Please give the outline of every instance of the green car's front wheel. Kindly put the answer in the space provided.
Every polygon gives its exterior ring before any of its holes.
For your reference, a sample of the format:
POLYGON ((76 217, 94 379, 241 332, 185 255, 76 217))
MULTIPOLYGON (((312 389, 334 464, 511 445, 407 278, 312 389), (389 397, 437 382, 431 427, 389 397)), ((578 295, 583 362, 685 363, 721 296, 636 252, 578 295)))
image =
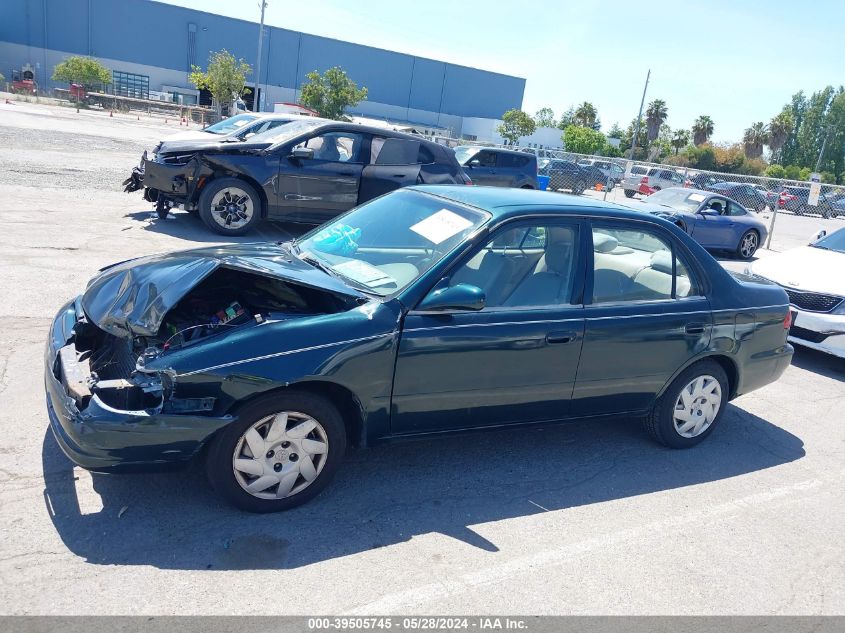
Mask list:
POLYGON ((318 395, 292 391, 259 399, 246 405, 237 412, 238 421, 223 429, 213 440, 206 455, 206 473, 212 485, 227 501, 244 510, 263 513, 290 509, 313 498, 327 485, 344 457, 347 441, 345 427, 341 416, 332 403, 318 395))

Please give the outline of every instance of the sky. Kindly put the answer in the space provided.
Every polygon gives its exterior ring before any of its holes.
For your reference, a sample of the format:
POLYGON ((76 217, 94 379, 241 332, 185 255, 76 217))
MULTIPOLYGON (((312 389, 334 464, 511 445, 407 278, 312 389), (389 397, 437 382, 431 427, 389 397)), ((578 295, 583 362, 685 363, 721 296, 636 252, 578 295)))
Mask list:
MULTIPOLYGON (((799 89, 808 93, 845 82, 845 0, 676 0, 657 2, 622 0, 428 0, 421 2, 386 0, 268 0, 265 24, 523 77, 527 80, 522 109, 532 114, 542 107, 551 107, 557 114, 586 100, 595 104, 606 133, 615 121, 625 128, 637 115, 647 72, 652 71, 645 102, 662 98, 668 105, 668 126, 688 129, 698 115, 708 114, 715 122, 714 142, 738 141, 746 127, 757 121, 768 122, 799 89)), ((260 13, 258 0, 164 0, 168 3, 257 22, 260 13)))

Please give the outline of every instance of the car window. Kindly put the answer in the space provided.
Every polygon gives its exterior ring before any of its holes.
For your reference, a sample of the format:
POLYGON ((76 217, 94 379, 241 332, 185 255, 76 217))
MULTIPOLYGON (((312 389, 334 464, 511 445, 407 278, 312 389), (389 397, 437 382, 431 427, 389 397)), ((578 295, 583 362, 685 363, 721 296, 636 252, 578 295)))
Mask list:
POLYGON ((472 160, 478 160, 481 167, 496 167, 497 161, 497 154, 493 152, 489 151, 480 151, 472 160))
POLYGON ((740 216, 744 216, 748 215, 747 210, 738 204, 730 201, 728 201, 727 205, 727 209, 725 215, 736 217, 740 216))
POLYGON ((550 223, 536 224, 531 223, 498 231, 487 243, 474 253, 450 275, 450 285, 464 283, 480 287, 486 294, 486 310, 499 308, 548 307, 570 303, 577 260, 578 240, 577 227, 550 223))
POLYGON ((639 175, 647 173, 647 168, 640 166, 633 166, 631 169, 631 174, 637 174, 639 175))
POLYGON ((295 147, 306 147, 314 150, 314 160, 318 160, 334 162, 358 162, 362 138, 361 134, 345 132, 330 132, 314 136, 299 144, 295 147))
POLYGON ((631 301, 651 301, 685 297, 697 294, 688 266, 676 257, 668 240, 649 231, 618 228, 614 226, 596 226, 592 229, 593 251, 593 303, 613 303, 631 301))

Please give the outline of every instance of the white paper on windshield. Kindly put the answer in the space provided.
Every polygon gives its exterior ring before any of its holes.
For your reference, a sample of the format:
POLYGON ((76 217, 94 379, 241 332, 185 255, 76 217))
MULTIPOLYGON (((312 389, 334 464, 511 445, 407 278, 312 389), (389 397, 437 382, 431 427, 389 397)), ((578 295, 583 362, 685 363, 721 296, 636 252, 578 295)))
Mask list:
POLYGON ((237 120, 239 121, 234 121, 233 124, 236 127, 241 127, 245 125, 250 122, 252 121, 248 120, 237 120))
POLYGON ((378 268, 360 260, 349 260, 332 266, 336 271, 349 278, 364 284, 372 286, 386 285, 392 283, 396 283, 394 279, 378 268))
POLYGON ((694 202, 701 202, 705 199, 704 195, 696 193, 692 193, 688 196, 688 200, 690 200, 694 202))
POLYGON ((410 227, 411 230, 435 244, 439 244, 462 231, 472 226, 472 222, 447 209, 442 209, 425 219, 410 227))

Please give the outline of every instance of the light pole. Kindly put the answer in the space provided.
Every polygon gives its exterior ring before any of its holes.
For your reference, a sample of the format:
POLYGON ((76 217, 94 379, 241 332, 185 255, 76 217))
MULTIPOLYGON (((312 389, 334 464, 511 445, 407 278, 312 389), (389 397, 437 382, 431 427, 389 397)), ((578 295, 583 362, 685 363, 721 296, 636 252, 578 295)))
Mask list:
POLYGON ((815 172, 819 173, 822 161, 825 151, 828 138, 832 129, 832 126, 826 126, 825 134, 815 167, 815 172))
MULTIPOLYGON (((259 94, 259 89, 261 74, 261 65, 265 8, 268 6, 266 0, 262 0, 259 4, 261 9, 258 42, 258 49, 256 67, 255 91, 253 107, 253 112, 259 112, 261 109, 259 94)), ((261 98, 263 98, 263 94, 261 94, 261 98)))
POLYGON ((631 160, 635 160, 635 151, 639 132, 646 93, 650 77, 650 70, 649 68, 642 96, 641 103, 638 115, 637 122, 632 142, 631 155, 631 160))

